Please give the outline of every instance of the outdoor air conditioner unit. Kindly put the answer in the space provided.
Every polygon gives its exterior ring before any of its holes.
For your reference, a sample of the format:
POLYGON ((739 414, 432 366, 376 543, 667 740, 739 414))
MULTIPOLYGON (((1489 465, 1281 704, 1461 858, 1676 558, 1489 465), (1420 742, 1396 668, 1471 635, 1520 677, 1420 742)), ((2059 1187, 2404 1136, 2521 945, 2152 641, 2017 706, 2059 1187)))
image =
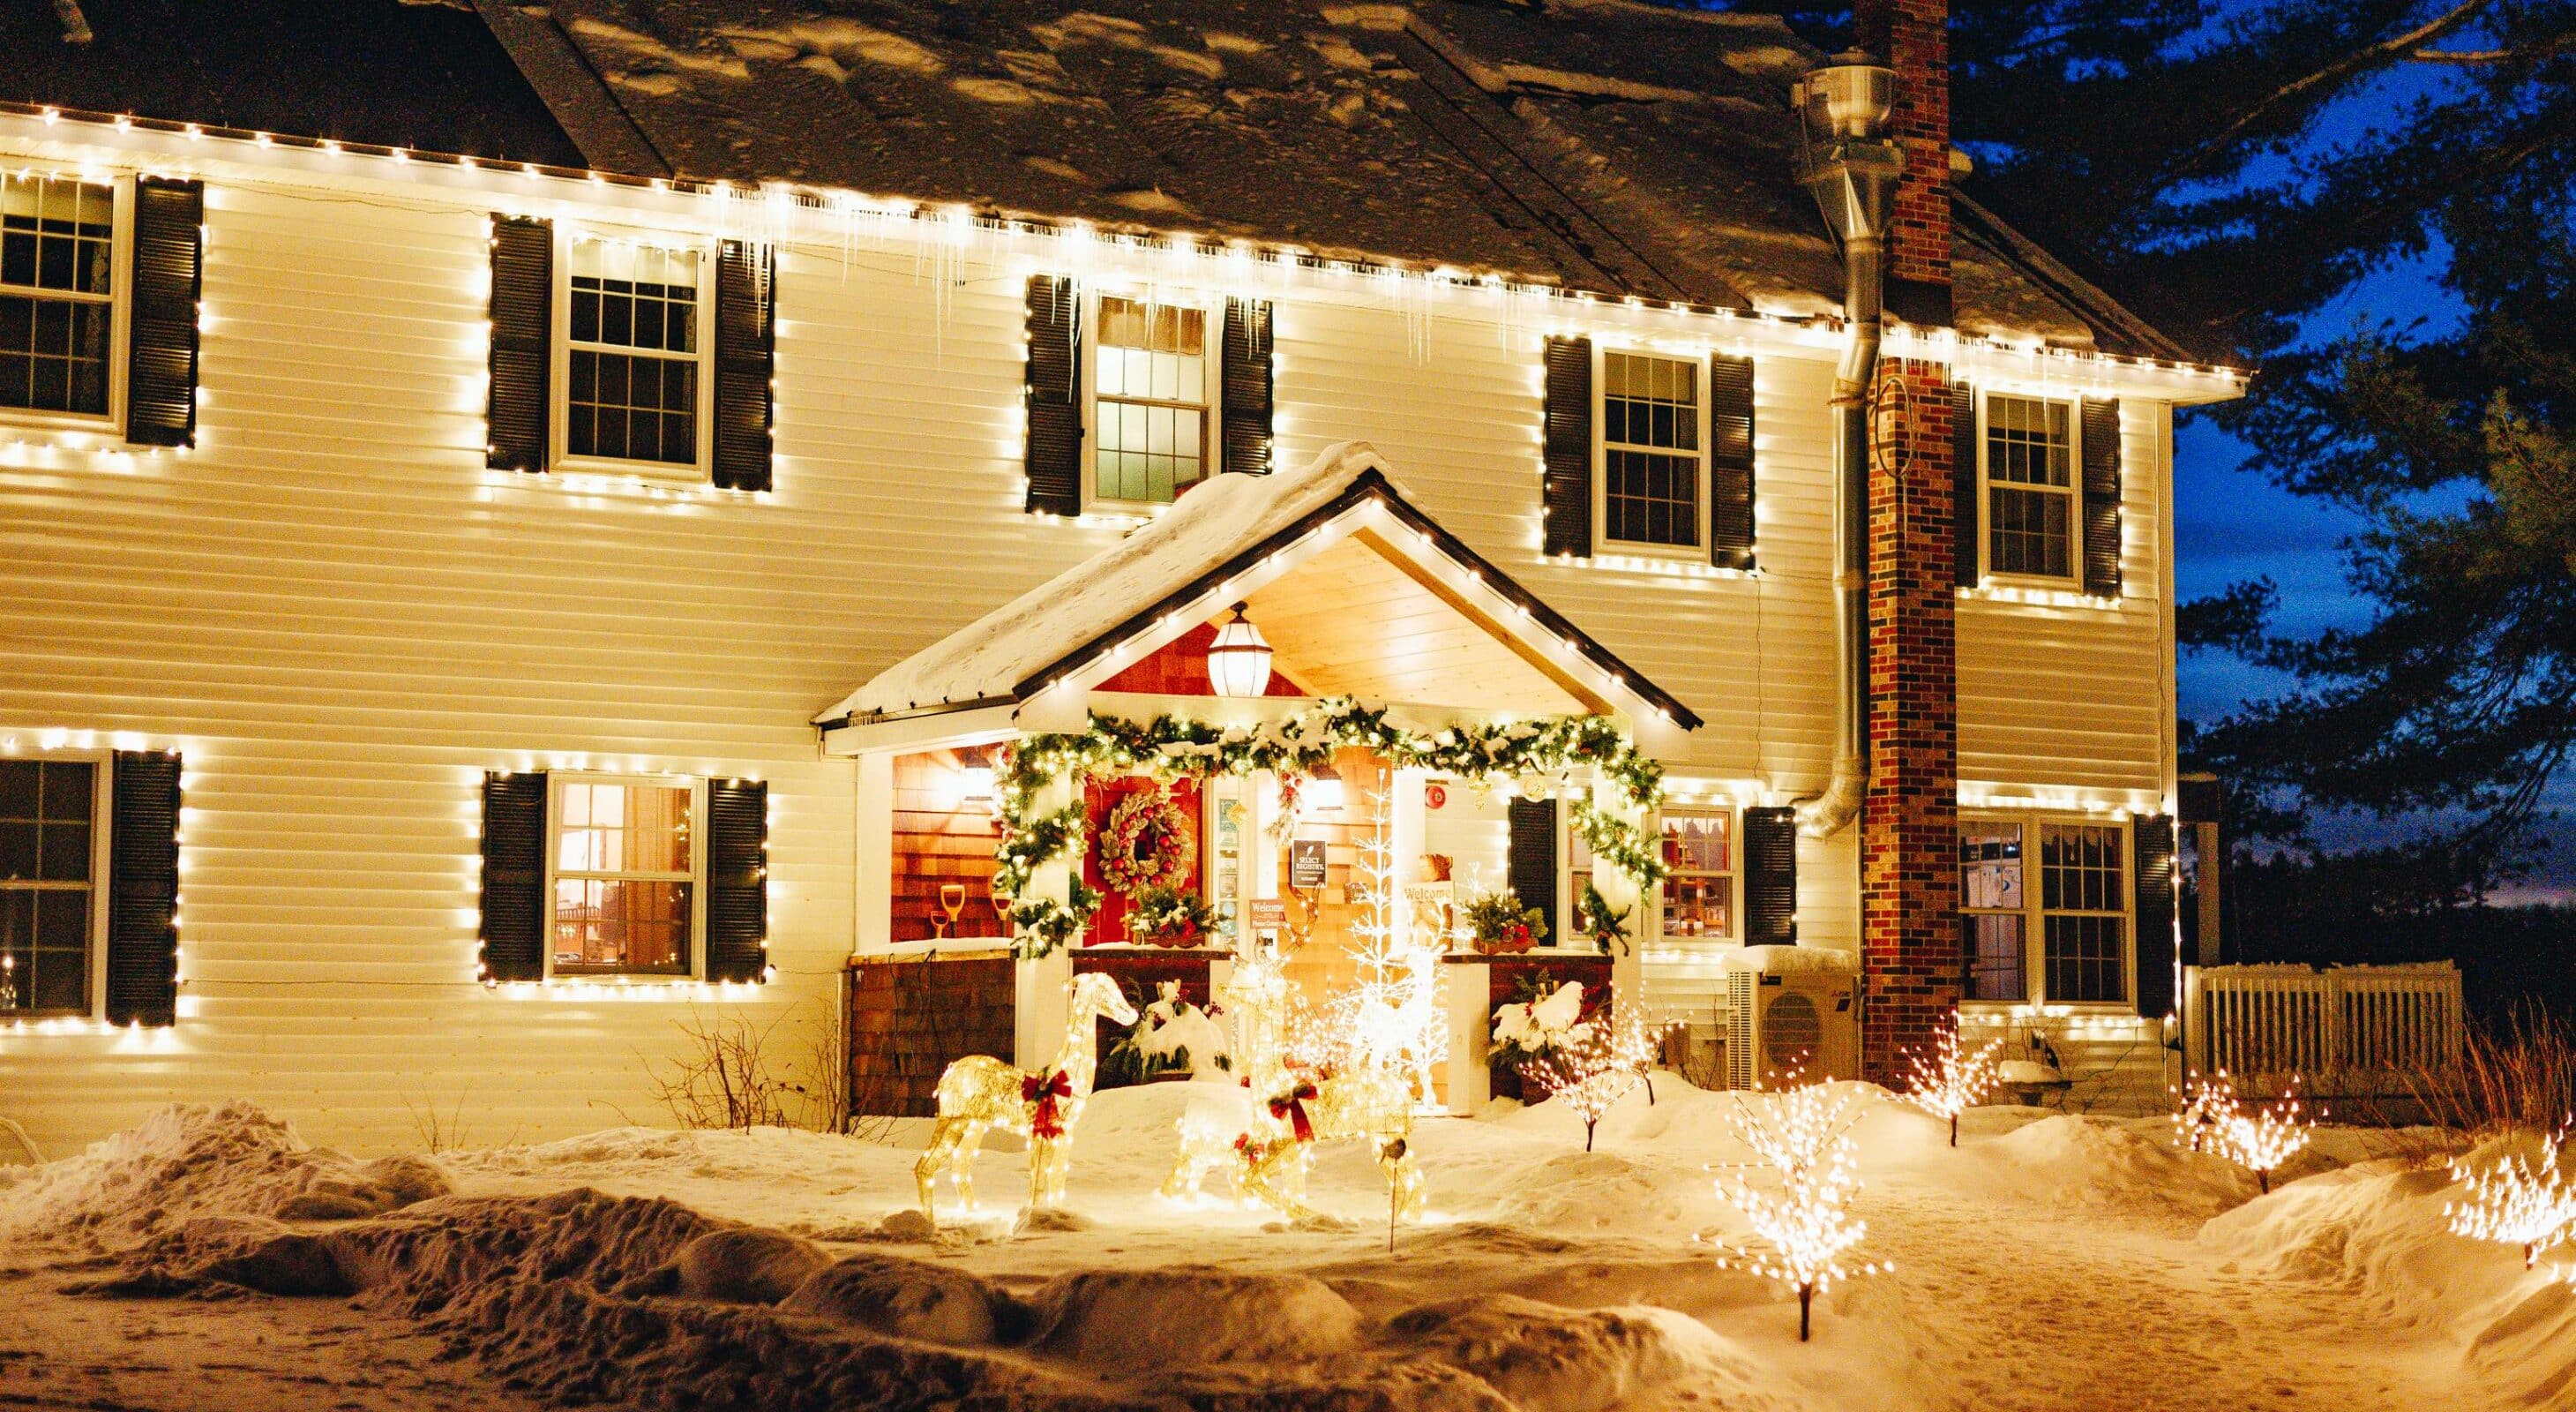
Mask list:
POLYGON ((1777 1088, 1781 1077, 1794 1070, 1811 1080, 1858 1077, 1858 979, 1846 953, 1785 947, 1748 947, 1726 959, 1726 992, 1729 1008, 1726 1051, 1727 1082, 1733 1089, 1777 1088))

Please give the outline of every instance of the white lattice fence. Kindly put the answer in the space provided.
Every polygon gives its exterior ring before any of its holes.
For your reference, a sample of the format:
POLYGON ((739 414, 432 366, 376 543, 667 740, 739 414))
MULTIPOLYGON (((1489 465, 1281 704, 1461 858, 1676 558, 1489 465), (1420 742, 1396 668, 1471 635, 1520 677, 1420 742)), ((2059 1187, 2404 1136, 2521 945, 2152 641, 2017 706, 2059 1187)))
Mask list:
POLYGON ((2194 1067, 2204 1072, 2221 1069, 2246 1079, 2274 1079, 2297 1073, 2314 1092, 2349 1095, 2400 1093, 2406 1075, 2448 1073, 2459 1063, 2465 1028, 2459 973, 2450 962, 2413 965, 2343 967, 2320 971, 2301 966, 2238 966, 2199 968, 2192 973, 2191 1022, 2194 1067))

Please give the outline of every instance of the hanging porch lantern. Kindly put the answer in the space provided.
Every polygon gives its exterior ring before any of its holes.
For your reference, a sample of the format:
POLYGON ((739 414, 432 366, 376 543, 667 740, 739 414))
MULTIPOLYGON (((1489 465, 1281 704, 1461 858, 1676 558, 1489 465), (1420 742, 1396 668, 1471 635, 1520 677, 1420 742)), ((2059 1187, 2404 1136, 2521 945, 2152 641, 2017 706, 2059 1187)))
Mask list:
POLYGON ((1246 605, 1239 603, 1233 607, 1233 617, 1220 626, 1207 653, 1208 672, 1213 692, 1220 697, 1247 698, 1263 696, 1271 677, 1272 650, 1255 625, 1245 616, 1246 605))
POLYGON ((1330 764, 1317 766, 1304 790, 1305 797, 1309 805, 1318 812, 1340 812, 1346 805, 1345 783, 1339 772, 1330 764))

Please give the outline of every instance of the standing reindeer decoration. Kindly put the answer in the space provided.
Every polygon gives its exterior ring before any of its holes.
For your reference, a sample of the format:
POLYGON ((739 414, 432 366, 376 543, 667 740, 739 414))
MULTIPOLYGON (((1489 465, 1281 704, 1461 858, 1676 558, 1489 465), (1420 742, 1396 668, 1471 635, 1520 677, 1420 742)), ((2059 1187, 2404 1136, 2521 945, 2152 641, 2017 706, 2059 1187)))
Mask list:
POLYGON ((1069 1015, 1064 1039, 1051 1065, 1029 1072, 989 1055, 968 1055, 949 1064, 936 1088, 938 1115, 930 1143, 914 1166, 922 1212, 935 1220, 934 1191, 939 1174, 946 1169, 964 1206, 974 1208, 970 1171, 986 1131, 995 1128, 1029 1137, 1030 1206, 1044 1208, 1061 1205, 1071 1156, 1072 1135, 1093 1090, 1097 1057, 1097 1019, 1105 1016, 1123 1025, 1133 1025, 1139 1017, 1111 975, 1093 972, 1075 976, 1069 987, 1069 1015))

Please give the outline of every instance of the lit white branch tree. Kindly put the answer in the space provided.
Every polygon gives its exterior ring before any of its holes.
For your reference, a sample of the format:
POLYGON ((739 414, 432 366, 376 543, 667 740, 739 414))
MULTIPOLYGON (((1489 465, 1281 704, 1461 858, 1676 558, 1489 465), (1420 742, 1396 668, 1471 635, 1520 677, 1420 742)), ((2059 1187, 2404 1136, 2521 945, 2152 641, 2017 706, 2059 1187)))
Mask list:
POLYGON ((2466 1200, 2445 1206, 2450 1230, 2457 1235, 2520 1245, 2527 1269, 2535 1265, 2539 1255, 2559 1244, 2576 1241, 2576 1174, 2571 1174, 2568 1158, 2568 1128, 2563 1126, 2540 1143, 2537 1154, 2510 1153, 2492 1162, 2473 1167, 2465 1158, 2452 1162, 2452 1175, 2467 1184, 2466 1200))
POLYGON ((2208 1078, 2193 1077, 2185 1092, 2184 1102, 2176 1117, 2178 1135, 2190 1151, 2213 1151, 2256 1173, 2260 1192, 2268 1195, 2271 1172, 2308 1145, 2315 1125, 2298 1096, 2299 1078, 2293 1074, 2280 1097, 2268 1103, 2249 1102, 2240 1096, 2224 1070, 2208 1078))
POLYGON ((1813 1297, 1838 1280, 1893 1268, 1875 1263, 1846 1268, 1841 1258, 1860 1243, 1867 1227, 1848 1210, 1860 1187, 1856 1144, 1850 1135, 1858 1117, 1856 1101, 1848 1091, 1815 1085, 1793 1088, 1749 1102, 1740 1096, 1729 1118, 1734 1131, 1759 1160, 1749 1166, 1767 1169, 1779 1179, 1778 1193, 1755 1189, 1743 1176, 1730 1173, 1718 1179, 1718 1193, 1746 1213, 1754 1233, 1771 1248, 1758 1252, 1727 1248, 1749 1270, 1793 1286, 1799 1298, 1801 1342, 1809 1339, 1813 1297))
POLYGON ((1962 1049, 1957 1012, 1953 1011, 1932 1054, 1910 1054, 1905 1100, 1948 1123, 1950 1147, 1957 1147, 1959 1116, 1979 1102, 1994 1088, 1998 1078, 1997 1056, 2002 1042, 1994 1039, 1972 1052, 1962 1049))

